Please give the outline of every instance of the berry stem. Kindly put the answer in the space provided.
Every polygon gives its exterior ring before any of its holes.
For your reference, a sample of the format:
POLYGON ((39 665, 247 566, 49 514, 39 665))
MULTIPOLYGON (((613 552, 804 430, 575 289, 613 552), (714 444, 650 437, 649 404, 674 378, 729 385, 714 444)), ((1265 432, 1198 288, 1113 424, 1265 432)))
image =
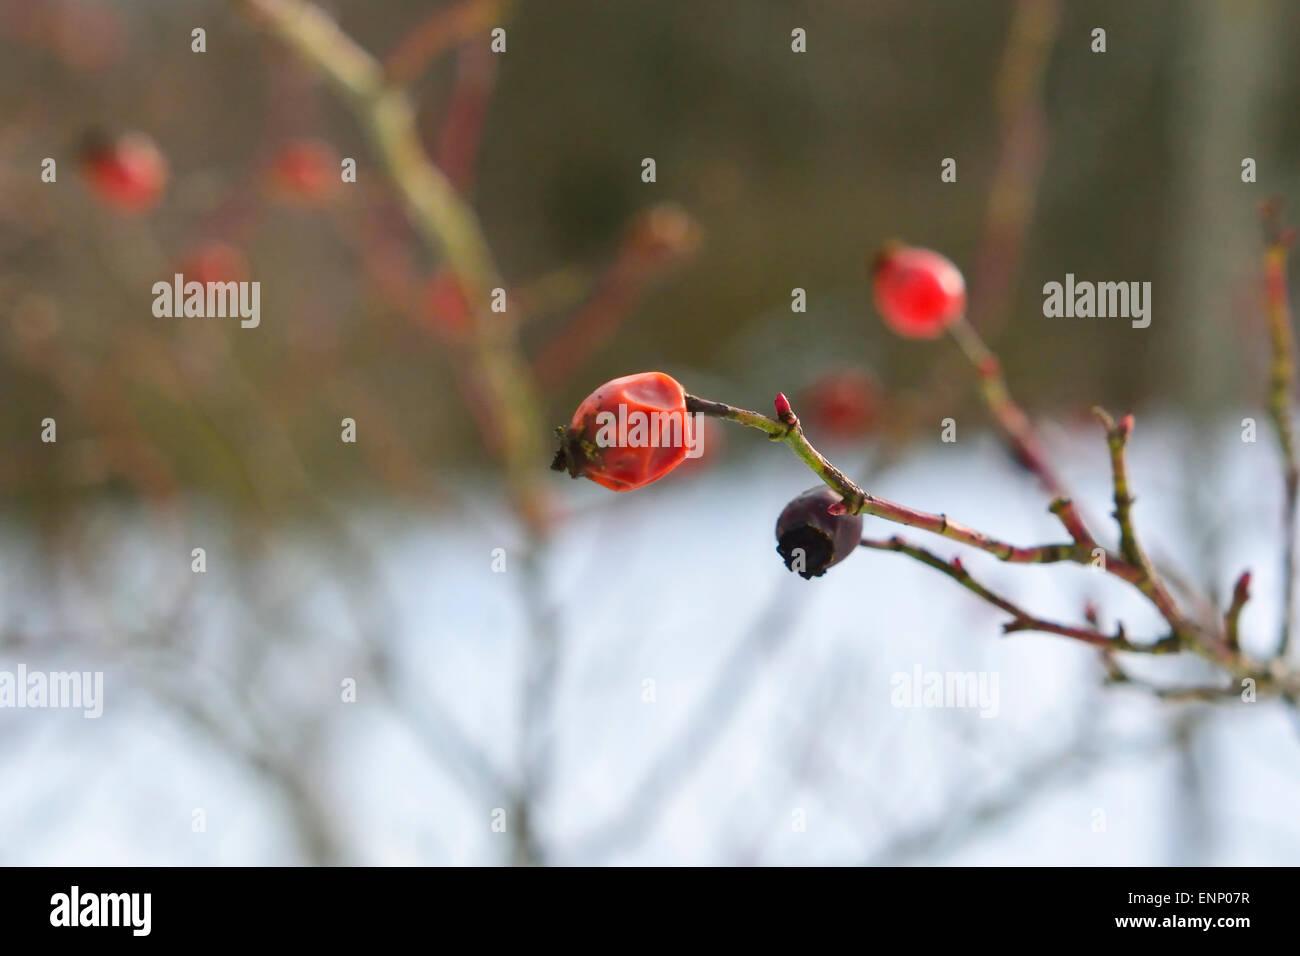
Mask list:
MULTIPOLYGON (((1072 502, 1064 498, 1055 499, 1050 509, 1071 533, 1073 541, 1035 546, 1019 546, 1004 542, 952 520, 944 514, 932 514, 865 492, 812 446, 792 410, 793 426, 758 413, 687 394, 686 410, 739 423, 763 431, 773 440, 782 442, 831 488, 841 495, 849 512, 875 516, 894 523, 918 528, 985 551, 1005 562, 1017 564, 1071 562, 1086 564, 1092 562, 1097 543, 1083 525, 1072 502)), ((1118 555, 1107 553, 1105 570, 1135 585, 1141 580, 1141 572, 1118 555)))

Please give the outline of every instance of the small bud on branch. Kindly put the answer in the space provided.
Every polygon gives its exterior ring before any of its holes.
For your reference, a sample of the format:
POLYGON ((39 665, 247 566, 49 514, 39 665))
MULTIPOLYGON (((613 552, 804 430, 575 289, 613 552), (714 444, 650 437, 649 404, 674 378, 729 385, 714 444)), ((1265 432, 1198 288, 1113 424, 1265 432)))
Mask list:
POLYGON ((778 393, 775 398, 774 403, 777 419, 790 426, 797 424, 797 418, 795 417, 789 401, 783 393, 778 393))

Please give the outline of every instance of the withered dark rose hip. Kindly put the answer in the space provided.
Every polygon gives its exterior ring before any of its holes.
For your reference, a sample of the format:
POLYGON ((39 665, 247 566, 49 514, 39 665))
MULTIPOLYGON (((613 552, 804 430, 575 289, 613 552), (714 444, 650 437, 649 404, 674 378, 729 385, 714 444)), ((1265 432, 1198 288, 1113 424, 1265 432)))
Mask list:
POLYGON ((824 484, 801 493, 786 505, 776 523, 777 550, 788 568, 807 579, 824 574, 828 568, 842 561, 856 550, 861 540, 863 519, 859 514, 831 515, 828 508, 841 501, 841 497, 824 484))

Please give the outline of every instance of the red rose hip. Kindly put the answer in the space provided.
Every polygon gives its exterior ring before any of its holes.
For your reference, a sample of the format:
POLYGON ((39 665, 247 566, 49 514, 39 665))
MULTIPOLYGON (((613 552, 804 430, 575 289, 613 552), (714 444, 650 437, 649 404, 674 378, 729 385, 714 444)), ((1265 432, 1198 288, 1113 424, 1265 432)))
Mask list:
POLYGON ((965 310, 966 296, 964 279, 959 269, 947 258, 932 250, 894 245, 888 246, 876 257, 873 269, 873 290, 875 303, 885 322, 894 332, 905 337, 926 339, 938 337, 947 325, 961 317, 965 310))
POLYGON ((89 138, 81 153, 82 172, 91 191, 106 204, 125 212, 142 212, 153 206, 162 194, 168 180, 168 168, 165 158, 151 139, 143 134, 134 133, 111 139, 96 134, 89 138))
POLYGON ((682 463, 694 447, 691 415, 687 412, 684 388, 675 380, 662 372, 644 372, 613 379, 596 389, 578 406, 568 428, 557 428, 561 446, 551 466, 555 471, 567 470, 574 479, 581 475, 614 491, 631 491, 659 479, 682 463))

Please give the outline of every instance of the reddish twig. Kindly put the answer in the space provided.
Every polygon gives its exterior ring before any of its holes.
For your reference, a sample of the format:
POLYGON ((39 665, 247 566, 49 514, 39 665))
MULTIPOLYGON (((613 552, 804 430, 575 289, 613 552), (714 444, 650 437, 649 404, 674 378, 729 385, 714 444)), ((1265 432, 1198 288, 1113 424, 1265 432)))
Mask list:
POLYGON ((545 390, 561 385, 593 354, 614 336, 622 322, 652 283, 693 255, 700 244, 701 228, 689 214, 675 204, 659 204, 643 211, 630 224, 612 263, 594 284, 587 299, 539 351, 533 365, 540 387, 545 390))
MULTIPOLYGON (((1114 636, 1103 633, 1094 624, 1088 628, 1063 625, 1037 617, 973 580, 958 560, 951 563, 900 538, 863 541, 863 547, 901 552, 943 572, 988 602, 1013 616, 1004 631, 1035 630, 1071 637, 1110 652, 1120 650, 1148 653, 1169 653, 1190 649, 1236 677, 1253 681, 1257 687, 1273 689, 1290 701, 1300 695, 1300 676, 1278 660, 1261 665, 1242 655, 1222 632, 1207 630, 1184 616, 1141 549, 1133 524, 1124 450, 1133 424, 1127 416, 1118 426, 1100 413, 1108 424, 1117 519, 1120 524, 1124 553, 1117 554, 1098 549, 1068 499, 1055 499, 1051 510, 1071 530, 1072 542, 1028 547, 1007 544, 953 521, 945 515, 927 513, 867 493, 814 448, 804 434, 797 416, 783 394, 776 399, 777 418, 688 395, 685 403, 688 411, 733 421, 763 431, 771 440, 782 442, 843 499, 831 512, 868 514, 905 526, 915 527, 976 548, 1009 563, 1092 562, 1097 549, 1106 557, 1101 569, 1129 583, 1152 602, 1170 626, 1170 633, 1151 644, 1130 643, 1121 628, 1114 636)), ((1194 697, 1220 696, 1218 688, 1159 692, 1194 697)), ((1113 679, 1123 679, 1122 673, 1112 666, 1113 679)), ((1239 609, 1230 612, 1234 628, 1239 609)))
POLYGON ((465 360, 500 435, 499 448, 510 493, 518 513, 537 531, 534 518, 542 514, 541 494, 531 476, 545 430, 537 422, 540 407, 530 369, 522 359, 518 343, 518 314, 494 314, 490 308, 491 289, 504 286, 476 215, 439 168, 431 162, 417 135, 414 109, 403 91, 393 86, 378 62, 317 7, 303 0, 231 0, 247 8, 336 86, 358 115, 402 200, 415 231, 454 274, 471 311, 471 332, 463 350, 465 360))
POLYGON ((387 83, 398 86, 408 84, 420 75, 433 60, 452 47, 485 32, 492 27, 508 5, 504 0, 462 0, 456 3, 436 9, 419 25, 407 33, 400 44, 384 60, 384 70, 387 83))
MULTIPOLYGON (((918 528, 984 551, 1008 563, 1045 563, 1068 562, 1091 564, 1098 549, 1103 553, 1105 571, 1140 588, 1144 573, 1118 555, 1102 550, 1083 525, 1072 502, 1061 498, 1054 500, 1050 509, 1071 534, 1071 542, 1032 546, 1019 546, 1004 542, 952 520, 945 514, 928 513, 867 493, 829 461, 808 441, 798 420, 786 401, 781 421, 758 413, 687 395, 687 411, 733 421, 764 431, 773 440, 782 441, 816 474, 843 497, 843 511, 876 516, 903 526, 918 528)), ((1169 621, 1173 626, 1179 619, 1169 621)))
POLYGON ((1179 639, 1172 634, 1151 643, 1134 643, 1128 640, 1121 624, 1114 635, 1107 635, 1095 627, 1082 627, 1059 624, 1034 615, 988 589, 973 578, 958 557, 949 562, 931 552, 895 536, 885 540, 862 539, 861 546, 870 549, 891 551, 904 554, 945 574, 988 603, 1012 615, 1012 620, 1003 625, 1004 633, 1032 630, 1064 636, 1112 651, 1124 651, 1153 654, 1176 653, 1179 648, 1179 639))
POLYGON ((1013 399, 1002 371, 1001 363, 968 321, 963 317, 949 325, 948 331, 972 365, 978 377, 981 396, 999 431, 1021 464, 1039 478, 1045 489, 1054 497, 1070 497, 1064 482, 1056 472, 1026 414, 1013 399))
POLYGON ((1268 408, 1278 439, 1283 459, 1285 494, 1284 515, 1283 610, 1278 655, 1285 656, 1289 645, 1294 605, 1297 501, 1300 490, 1300 463, 1295 444, 1291 405, 1294 395, 1295 358, 1287 273, 1287 254, 1295 235, 1294 230, 1281 228, 1279 203, 1271 202, 1264 209, 1267 245, 1264 258, 1265 296, 1272 349, 1268 408))
POLYGON ((1113 515, 1120 529, 1121 552, 1129 563, 1139 570, 1141 577, 1137 585, 1178 631, 1184 628, 1183 615, 1140 544, 1132 517, 1133 498, 1130 489, 1126 456, 1127 443, 1134 425, 1132 414, 1123 417, 1118 424, 1102 408, 1094 408, 1093 412, 1106 430, 1112 468, 1112 477, 1115 511, 1113 515))
POLYGON ((440 125, 435 152, 436 163, 463 194, 468 192, 472 184, 488 106, 496 77, 496 57, 485 44, 468 42, 462 45, 459 54, 456 81, 440 125))
POLYGON ((1045 112, 1043 94, 1048 62, 1060 32, 1062 5, 1058 0, 1017 0, 993 92, 1000 130, 998 152, 988 193, 985 220, 973 276, 971 324, 991 336, 1004 318, 1022 257, 1025 237, 1032 217, 1047 145, 1045 112))

